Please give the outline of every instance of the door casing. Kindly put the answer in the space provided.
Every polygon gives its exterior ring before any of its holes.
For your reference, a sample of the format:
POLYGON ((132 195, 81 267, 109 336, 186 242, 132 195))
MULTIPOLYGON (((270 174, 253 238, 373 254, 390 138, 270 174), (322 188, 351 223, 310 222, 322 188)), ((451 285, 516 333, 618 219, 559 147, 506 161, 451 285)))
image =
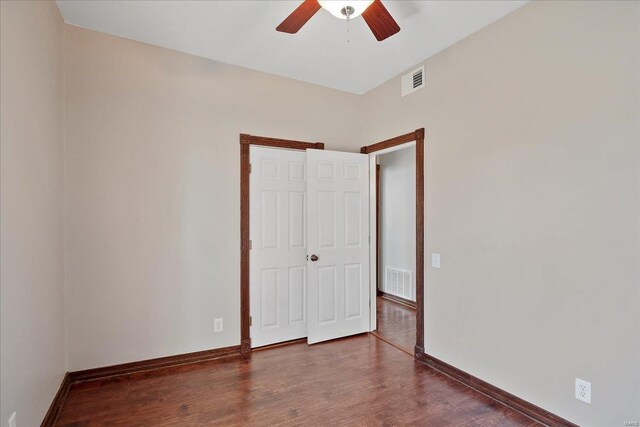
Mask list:
MULTIPOLYGON (((304 150, 308 148, 315 149, 324 149, 324 144, 249 135, 240 133, 240 188, 241 198, 240 203, 241 237, 241 282, 240 297, 241 319, 241 354, 251 353, 250 325, 249 262, 250 257, 249 228, 250 223, 249 210, 249 189, 250 169, 249 148, 251 144, 277 148, 282 148, 304 150)), ((415 142, 416 148, 416 306, 416 344, 414 348, 415 359, 422 360, 425 351, 424 346, 424 147, 425 131, 423 127, 412 132, 389 139, 367 146, 361 147, 361 154, 373 154, 406 143, 415 142)), ((371 221, 370 235, 372 239, 370 246, 372 261, 372 274, 370 278, 370 286, 375 296, 377 275, 375 271, 377 267, 375 256, 375 222, 371 221)), ((373 179, 371 198, 375 202, 375 179, 373 179)), ((371 217, 375 219, 375 212, 371 217)), ((375 314, 371 317, 375 320, 375 314)))
POLYGON ((251 352, 250 324, 250 214, 250 145, 256 145, 277 148, 304 150, 308 148, 324 150, 324 143, 315 143, 258 136, 240 133, 240 215, 241 228, 240 232, 241 246, 240 305, 241 328, 241 354, 247 354, 251 352))
MULTIPOLYGON (((424 145, 425 131, 423 127, 412 132, 402 135, 367 146, 361 147, 361 153, 371 155, 371 171, 375 174, 375 156, 398 146, 415 142, 416 152, 416 187, 416 281, 416 344, 414 348, 414 357, 420 361, 424 354, 424 220, 424 145)), ((372 238, 370 248, 372 268, 371 274, 372 297, 375 302, 375 296, 377 277, 376 249, 377 241, 375 230, 377 220, 375 205, 378 201, 374 185, 371 191, 372 208, 371 233, 372 238)), ((375 313, 370 316, 375 323, 375 313)))

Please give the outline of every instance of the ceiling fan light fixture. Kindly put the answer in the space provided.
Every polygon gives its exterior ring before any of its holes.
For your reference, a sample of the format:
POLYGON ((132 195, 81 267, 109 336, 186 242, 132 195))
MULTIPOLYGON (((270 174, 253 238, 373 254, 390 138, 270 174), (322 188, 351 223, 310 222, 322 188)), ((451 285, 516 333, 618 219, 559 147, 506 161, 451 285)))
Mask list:
POLYGON ((317 0, 321 7, 329 12, 334 16, 341 19, 352 19, 361 15, 373 2, 373 0, 317 0), (349 11, 352 13, 344 13, 349 11))

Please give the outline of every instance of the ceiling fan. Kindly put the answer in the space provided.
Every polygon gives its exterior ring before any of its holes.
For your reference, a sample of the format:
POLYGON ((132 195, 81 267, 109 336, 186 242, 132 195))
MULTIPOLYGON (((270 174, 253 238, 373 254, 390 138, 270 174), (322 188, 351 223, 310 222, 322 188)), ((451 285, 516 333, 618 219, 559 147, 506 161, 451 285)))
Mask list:
POLYGON ((380 0, 354 0, 334 1, 312 0, 304 0, 302 4, 295 9, 276 29, 278 31, 293 34, 298 32, 306 23, 320 8, 324 8, 337 18, 349 20, 355 18, 361 15, 379 42, 399 32, 400 28, 380 0))

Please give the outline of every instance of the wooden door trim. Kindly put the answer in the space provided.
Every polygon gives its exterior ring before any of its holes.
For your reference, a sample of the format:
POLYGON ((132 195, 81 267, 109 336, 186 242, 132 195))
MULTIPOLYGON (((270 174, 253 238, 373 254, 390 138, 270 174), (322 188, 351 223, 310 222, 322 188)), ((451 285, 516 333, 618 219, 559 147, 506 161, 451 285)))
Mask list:
POLYGON ((422 141, 424 141, 424 127, 415 131, 402 135, 379 142, 368 146, 362 146, 360 152, 363 154, 368 154, 392 147, 415 141, 417 142, 419 138, 418 134, 421 130, 422 134, 422 141))
POLYGON ((414 350, 414 355, 416 359, 421 360, 424 354, 424 145, 425 131, 423 127, 412 132, 389 139, 367 146, 361 147, 361 153, 366 154, 371 154, 392 147, 415 141, 416 151, 416 344, 414 350))
POLYGON ((380 293, 380 223, 381 225, 380 216, 380 186, 381 168, 380 164, 376 164, 376 227, 375 231, 376 239, 376 247, 375 251, 376 265, 375 269, 376 273, 376 293, 380 293))
POLYGON ((287 149, 305 150, 309 148, 314 149, 324 149, 324 144, 318 142, 314 143, 308 142, 242 134, 240 134, 240 195, 241 251, 240 302, 241 326, 241 338, 240 353, 245 354, 251 352, 250 323, 250 276, 249 272, 250 252, 250 200, 249 196, 250 186, 250 146, 253 145, 287 149))

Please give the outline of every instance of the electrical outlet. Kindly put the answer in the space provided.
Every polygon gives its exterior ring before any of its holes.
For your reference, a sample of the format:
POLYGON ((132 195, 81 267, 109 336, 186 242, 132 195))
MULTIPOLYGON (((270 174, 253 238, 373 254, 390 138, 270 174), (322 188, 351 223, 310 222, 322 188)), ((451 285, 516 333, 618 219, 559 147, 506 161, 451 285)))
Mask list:
POLYGON ((16 412, 13 412, 13 413, 10 417, 8 421, 8 427, 16 427, 16 412))
POLYGON ((432 267, 435 268, 440 268, 440 254, 436 253, 432 253, 432 267))
POLYGON ((221 318, 217 318, 215 319, 214 320, 214 333, 221 332, 223 331, 223 319, 221 318))
POLYGON ((589 404, 591 403, 591 385, 589 382, 576 378, 575 381, 575 398, 589 404))

